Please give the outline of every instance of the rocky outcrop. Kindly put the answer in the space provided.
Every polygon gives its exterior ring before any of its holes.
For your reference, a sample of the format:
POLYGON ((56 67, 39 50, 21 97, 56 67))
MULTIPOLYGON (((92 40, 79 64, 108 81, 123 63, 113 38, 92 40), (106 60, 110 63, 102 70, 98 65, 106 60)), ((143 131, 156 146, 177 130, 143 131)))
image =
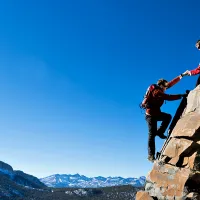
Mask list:
POLYGON ((34 188, 43 188, 48 187, 37 178, 31 175, 27 174, 22 171, 17 170, 16 172, 15 170, 15 176, 14 180, 15 182, 21 184, 19 183, 25 184, 26 182, 26 185, 34 188))
POLYGON ((0 162, 0 178, 5 177, 6 177, 10 180, 19 185, 22 185, 26 187, 41 189, 48 187, 37 178, 31 175, 27 174, 22 171, 17 170, 13 170, 13 168, 9 165, 1 161, 0 162))
POLYGON ((0 169, 5 170, 9 172, 13 172, 13 168, 9 165, 1 161, 0 162, 0 169))
MULTIPOLYGON (((200 199, 200 86, 197 86, 194 90, 190 92, 187 98, 187 105, 180 119, 179 119, 170 136, 166 141, 166 145, 162 152, 161 156, 154 163, 152 171, 150 171, 147 177, 145 188, 145 192, 151 197, 155 199, 164 200, 184 200, 200 199)), ((136 200, 142 199, 137 197, 136 200)))

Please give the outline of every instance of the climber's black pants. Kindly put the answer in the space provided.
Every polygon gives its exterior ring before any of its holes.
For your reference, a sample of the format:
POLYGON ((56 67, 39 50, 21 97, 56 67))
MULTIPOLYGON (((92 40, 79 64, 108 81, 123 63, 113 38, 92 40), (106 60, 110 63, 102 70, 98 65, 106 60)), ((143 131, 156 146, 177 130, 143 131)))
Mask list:
POLYGON ((167 128, 172 118, 170 114, 165 113, 161 112, 159 115, 155 116, 146 115, 145 118, 147 122, 148 126, 149 133, 148 142, 148 154, 154 156, 155 154, 155 136, 158 135, 158 136, 163 135, 167 128), (157 128, 157 123, 158 121, 162 121, 161 125, 158 130, 157 128))

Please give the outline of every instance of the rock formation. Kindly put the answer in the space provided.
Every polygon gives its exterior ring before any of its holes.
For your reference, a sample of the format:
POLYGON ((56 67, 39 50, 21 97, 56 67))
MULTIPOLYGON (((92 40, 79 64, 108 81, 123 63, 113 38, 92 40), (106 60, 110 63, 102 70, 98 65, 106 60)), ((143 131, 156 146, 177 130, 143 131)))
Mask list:
POLYGON ((163 149, 162 153, 158 159, 154 162, 153 169, 148 173, 145 187, 145 191, 141 191, 136 195, 136 200, 156 199, 161 200, 200 200, 200 84, 195 89, 190 92, 187 98, 187 105, 182 115, 176 124, 169 138, 167 139, 165 148, 163 149))
POLYGON ((0 162, 0 169, 5 170, 9 172, 13 172, 13 168, 9 165, 8 164, 1 161, 0 162))

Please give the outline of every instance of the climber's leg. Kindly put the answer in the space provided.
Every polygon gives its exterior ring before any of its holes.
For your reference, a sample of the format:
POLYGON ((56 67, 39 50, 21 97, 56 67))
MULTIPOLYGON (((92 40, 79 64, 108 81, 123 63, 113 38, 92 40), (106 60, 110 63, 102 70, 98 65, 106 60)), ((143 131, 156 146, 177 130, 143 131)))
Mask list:
POLYGON ((148 158, 151 162, 152 161, 155 159, 155 137, 157 133, 157 121, 154 116, 146 115, 146 117, 145 117, 147 122, 149 134, 148 139, 148 158))
POLYGON ((165 139, 167 138, 164 134, 172 118, 172 116, 170 114, 162 112, 159 116, 156 117, 157 121, 162 121, 161 125, 157 131, 157 134, 160 138, 165 139))

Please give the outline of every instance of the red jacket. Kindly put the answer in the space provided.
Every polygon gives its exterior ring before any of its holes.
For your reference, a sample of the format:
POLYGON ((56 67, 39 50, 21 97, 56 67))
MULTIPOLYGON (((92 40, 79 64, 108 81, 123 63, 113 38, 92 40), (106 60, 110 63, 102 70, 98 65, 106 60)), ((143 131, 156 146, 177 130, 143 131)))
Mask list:
POLYGON ((200 65, 195 69, 190 71, 190 75, 195 75, 200 74, 200 65))
MULTIPOLYGON (((181 95, 171 95, 165 94, 163 90, 161 89, 163 88, 158 88, 160 89, 156 89, 152 91, 152 96, 154 97, 150 100, 149 104, 150 102, 151 107, 146 109, 146 114, 149 115, 159 115, 161 113, 161 109, 160 109, 166 99, 167 100, 171 101, 173 100, 177 100, 181 98, 181 95)), ((174 85, 180 81, 181 77, 179 76, 172 80, 173 81, 168 82, 168 88, 172 87, 174 85)))

